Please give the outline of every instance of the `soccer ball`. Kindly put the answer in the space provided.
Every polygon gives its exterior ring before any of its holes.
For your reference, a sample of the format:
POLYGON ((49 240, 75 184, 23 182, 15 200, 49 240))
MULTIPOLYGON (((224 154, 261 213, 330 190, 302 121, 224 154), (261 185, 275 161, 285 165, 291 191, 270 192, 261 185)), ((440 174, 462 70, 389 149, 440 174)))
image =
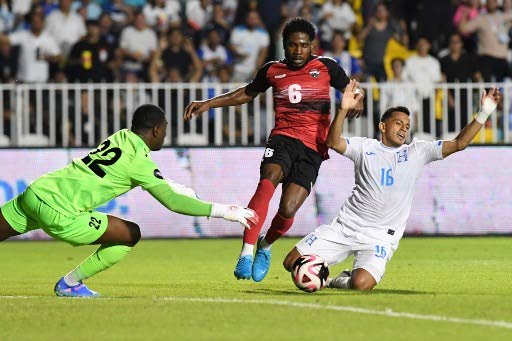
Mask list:
POLYGON ((329 275, 329 271, 327 263, 320 257, 316 255, 303 255, 296 260, 293 265, 291 274, 294 284, 301 290, 307 292, 314 292, 324 287, 329 275))

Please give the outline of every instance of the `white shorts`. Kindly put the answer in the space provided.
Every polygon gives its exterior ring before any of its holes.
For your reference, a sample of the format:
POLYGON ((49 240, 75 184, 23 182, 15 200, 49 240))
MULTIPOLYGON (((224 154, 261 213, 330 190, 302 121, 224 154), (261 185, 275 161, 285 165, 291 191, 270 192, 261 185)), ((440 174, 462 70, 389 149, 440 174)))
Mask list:
POLYGON ((317 228, 311 233, 298 242, 296 246, 301 255, 312 254, 320 256, 327 262, 329 266, 342 262, 350 256, 354 255, 353 270, 361 268, 366 270, 373 276, 378 284, 384 275, 387 262, 391 259, 394 252, 397 246, 393 246, 386 242, 368 237, 363 241, 344 233, 334 222, 330 225, 322 225, 317 228))

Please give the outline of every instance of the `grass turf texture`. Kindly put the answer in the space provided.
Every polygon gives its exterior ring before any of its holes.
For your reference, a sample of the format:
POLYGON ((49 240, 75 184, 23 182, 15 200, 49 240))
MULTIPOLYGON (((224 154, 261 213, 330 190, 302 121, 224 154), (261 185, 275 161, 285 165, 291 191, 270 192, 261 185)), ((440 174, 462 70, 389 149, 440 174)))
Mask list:
MULTIPOLYGON (((489 237, 485 238, 405 238, 388 266, 386 276, 376 289, 367 293, 327 289, 311 294, 304 293, 295 288, 288 273, 281 266, 282 259, 297 240, 285 239, 274 245, 271 271, 263 282, 237 281, 232 274, 240 244, 240 240, 182 240, 142 241, 121 263, 87 281, 88 286, 104 295, 99 299, 68 299, 55 297, 52 290, 59 277, 74 267, 96 247, 73 248, 60 242, 8 242, 0 244, 0 258, 2 262, 0 273, 0 339, 115 339, 220 340, 301 340, 324 339, 375 340, 512 340, 512 329, 455 322, 422 320, 290 305, 294 303, 364 308, 373 311, 391 311, 469 319, 480 319, 512 322, 512 244, 510 238, 489 237), (188 298, 214 299, 223 298, 230 302, 192 301, 188 298), (266 304, 261 302, 286 301, 285 305, 266 304)), ((332 275, 351 265, 351 260, 331 268, 332 275)))

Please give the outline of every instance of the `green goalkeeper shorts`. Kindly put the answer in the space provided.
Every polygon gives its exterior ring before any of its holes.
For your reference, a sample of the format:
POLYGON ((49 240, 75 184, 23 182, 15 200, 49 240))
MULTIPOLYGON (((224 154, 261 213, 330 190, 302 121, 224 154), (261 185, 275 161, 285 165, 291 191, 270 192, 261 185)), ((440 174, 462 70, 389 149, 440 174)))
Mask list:
POLYGON ((27 188, 24 192, 6 203, 1 209, 3 215, 12 228, 21 234, 40 228, 41 228, 49 235, 56 239, 64 241, 74 246, 91 244, 104 234, 107 228, 108 223, 108 219, 106 214, 95 211, 88 212, 75 216, 67 216, 57 211, 37 197, 31 189, 27 188))

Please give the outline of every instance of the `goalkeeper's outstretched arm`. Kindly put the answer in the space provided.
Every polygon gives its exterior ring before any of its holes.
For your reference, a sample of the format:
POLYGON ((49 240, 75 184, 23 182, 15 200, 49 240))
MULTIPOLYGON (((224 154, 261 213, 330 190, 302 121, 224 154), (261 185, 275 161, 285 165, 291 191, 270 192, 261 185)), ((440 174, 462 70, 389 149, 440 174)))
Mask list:
POLYGON ((448 156, 454 153, 465 149, 470 143, 495 109, 500 99, 500 95, 499 91, 496 87, 492 87, 487 94, 484 89, 481 100, 481 109, 471 123, 466 126, 453 140, 449 140, 443 141, 442 150, 443 158, 448 156))
POLYGON ((229 205, 207 202, 199 199, 194 190, 166 179, 166 183, 153 186, 146 190, 163 205, 170 210, 177 213, 193 216, 201 216, 221 218, 232 221, 241 223, 245 228, 250 228, 249 222, 256 224, 259 218, 253 210, 236 205, 229 205))

